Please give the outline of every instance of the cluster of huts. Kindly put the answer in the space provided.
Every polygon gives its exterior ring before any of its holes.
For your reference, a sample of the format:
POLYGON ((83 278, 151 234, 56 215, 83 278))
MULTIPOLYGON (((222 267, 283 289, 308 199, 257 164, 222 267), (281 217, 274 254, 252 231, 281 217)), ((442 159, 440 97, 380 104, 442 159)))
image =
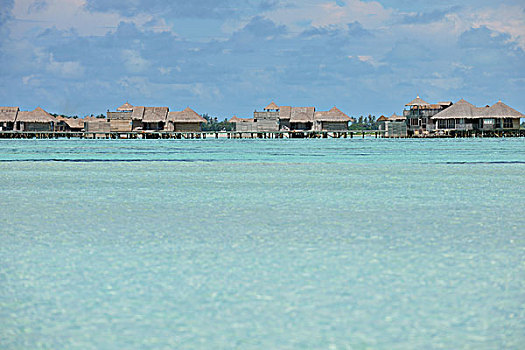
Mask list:
POLYGON ((315 107, 303 107, 279 106, 272 102, 261 111, 255 111, 253 118, 239 118, 235 116, 228 121, 236 125, 236 131, 241 132, 253 133, 285 131, 315 131, 338 132, 348 131, 349 122, 354 120, 336 107, 335 106, 328 111, 317 111, 315 107))
MULTIPOLYGON (((207 120, 188 107, 181 111, 169 111, 169 107, 154 107, 134 106, 126 102, 114 111, 108 111, 105 118, 91 117, 81 118, 69 118, 51 115, 40 107, 32 111, 22 111, 17 107, 0 107, 0 131, 51 132, 81 132, 95 134, 105 133, 154 132, 199 133, 207 120)), ((501 134, 512 135, 520 133, 520 120, 524 115, 500 101, 490 106, 478 107, 462 99, 455 103, 447 102, 427 103, 418 96, 414 100, 406 104, 401 116, 394 114, 390 117, 381 116, 377 121, 382 136, 393 137, 446 135, 467 136, 480 133, 488 135, 496 135, 501 134)), ((317 111, 314 106, 304 107, 280 106, 272 102, 261 111, 255 111, 252 118, 243 118, 233 117, 228 121, 234 124, 236 133, 249 133, 253 134, 289 132, 312 132, 333 133, 333 135, 346 135, 350 122, 356 121, 335 107, 327 111, 317 111)))
POLYGON ((126 103, 113 112, 108 112, 106 118, 87 117, 82 119, 78 118, 68 118, 60 116, 54 116, 39 107, 32 111, 20 111, 18 107, 0 107, 0 131, 52 132, 58 132, 62 131, 71 132, 103 133, 118 132, 149 131, 201 132, 201 125, 207 121, 189 107, 181 111, 174 111, 170 112, 168 107, 152 107, 134 106, 126 103))
POLYGON ((525 118, 524 115, 500 101, 490 106, 478 107, 462 99, 455 103, 447 102, 427 103, 418 96, 414 100, 406 104, 402 117, 395 114, 389 118, 383 117, 378 120, 380 129, 384 131, 385 136, 389 137, 406 136, 456 135, 463 136, 469 136, 473 134, 480 134, 495 135, 500 134, 511 135, 520 132, 520 118, 525 118))

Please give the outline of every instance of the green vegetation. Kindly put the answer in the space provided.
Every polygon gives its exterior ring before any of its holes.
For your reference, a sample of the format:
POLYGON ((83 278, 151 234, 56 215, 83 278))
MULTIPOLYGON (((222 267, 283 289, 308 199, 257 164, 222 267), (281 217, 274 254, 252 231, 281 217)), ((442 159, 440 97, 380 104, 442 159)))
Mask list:
POLYGON ((358 118, 356 118, 356 122, 352 123, 349 128, 349 130, 377 130, 378 128, 378 124, 376 120, 376 117, 369 114, 368 117, 365 117, 361 116, 358 118))
POLYGON ((213 117, 208 115, 209 114, 203 114, 202 117, 206 119, 208 123, 204 123, 202 126, 202 131, 234 131, 235 129, 235 124, 233 123, 229 123, 226 118, 222 121, 219 121, 217 117, 213 117))
MULTIPOLYGON (((66 118, 77 119, 80 117, 77 115, 69 116, 67 115, 52 113, 49 114, 55 117, 61 117, 66 118)), ((100 114, 96 116, 95 116, 92 114, 88 117, 94 117, 101 119, 107 118, 106 117, 104 114, 100 114)))

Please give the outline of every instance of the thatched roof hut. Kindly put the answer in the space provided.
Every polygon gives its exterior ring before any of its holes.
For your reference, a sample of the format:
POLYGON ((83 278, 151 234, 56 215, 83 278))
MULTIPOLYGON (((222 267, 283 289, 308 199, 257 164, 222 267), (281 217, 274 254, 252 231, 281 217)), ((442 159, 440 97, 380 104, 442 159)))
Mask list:
POLYGON ((132 120, 137 120, 142 121, 144 115, 145 107, 143 106, 136 106, 133 108, 132 115, 132 120))
POLYGON ((312 122, 314 121, 315 107, 292 107, 291 110, 290 122, 293 123, 305 123, 312 122))
POLYGON ((16 122, 33 123, 48 123, 57 122, 57 119, 38 106, 35 110, 31 111, 19 111, 16 118, 16 122))
POLYGON ((344 113, 334 106, 333 108, 328 111, 320 111, 314 112, 314 119, 318 121, 329 122, 348 122, 352 120, 349 116, 344 113))
POLYGON ((134 106, 127 102, 121 106, 118 109, 117 107, 117 111, 122 112, 129 112, 133 111, 134 106))
POLYGON ((405 121, 406 119, 406 117, 404 116, 400 116, 395 113, 393 114, 388 118, 390 122, 391 121, 405 121))
POLYGON ((63 120, 70 128, 71 129, 82 129, 84 126, 84 120, 79 118, 64 118, 63 120))
POLYGON ((170 122, 179 123, 205 123, 207 122, 205 118, 204 118, 198 114, 193 110, 188 107, 182 111, 178 112, 169 112, 167 118, 170 122))
POLYGON ((269 110, 279 110, 279 106, 278 106, 272 101, 269 105, 264 108, 264 110, 268 111, 269 110))
POLYGON ((238 118, 237 116, 233 116, 228 122, 232 123, 243 122, 252 122, 255 120, 252 118, 238 118))
POLYGON ((0 122, 4 123, 4 122, 8 123, 12 123, 16 121, 17 114, 19 111, 19 107, 0 107, 0 122))
POLYGON ((389 119, 389 118, 383 115, 381 115, 377 120, 377 122, 388 121, 389 119))
POLYGON ((485 114, 485 110, 488 107, 477 107, 463 99, 462 99, 457 102, 451 106, 431 117, 431 119, 466 119, 483 118, 485 114))
POLYGON ((291 117, 291 111, 292 107, 290 106, 280 106, 279 109, 279 119, 282 120, 289 120, 291 117))
POLYGON ((168 114, 169 108, 167 107, 145 107, 143 116, 142 121, 145 123, 155 123, 166 122, 168 114))
POLYGON ((430 104, 421 99, 418 94, 418 96, 415 99, 405 105, 405 106, 418 107, 428 107, 430 104))
POLYGON ((525 115, 512 108, 500 101, 497 102, 497 103, 487 108, 483 108, 482 113, 482 117, 493 118, 525 118, 525 115))

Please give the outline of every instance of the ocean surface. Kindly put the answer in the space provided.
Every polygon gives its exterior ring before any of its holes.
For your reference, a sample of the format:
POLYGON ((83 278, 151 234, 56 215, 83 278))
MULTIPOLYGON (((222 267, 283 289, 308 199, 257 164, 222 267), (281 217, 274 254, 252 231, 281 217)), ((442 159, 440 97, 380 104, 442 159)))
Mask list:
POLYGON ((522 349, 525 342, 525 138, 401 140, 355 139, 251 140, 0 140, 0 349, 522 349))

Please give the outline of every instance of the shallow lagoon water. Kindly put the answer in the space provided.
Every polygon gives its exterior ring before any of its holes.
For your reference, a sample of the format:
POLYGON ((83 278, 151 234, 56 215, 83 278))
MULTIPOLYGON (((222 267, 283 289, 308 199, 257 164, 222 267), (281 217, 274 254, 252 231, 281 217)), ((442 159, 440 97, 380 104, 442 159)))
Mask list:
POLYGON ((305 140, 4 140, 0 142, 0 345, 7 349, 78 349, 241 348, 420 349, 470 349, 519 348, 525 341, 525 139, 460 139, 404 140, 369 139, 305 140))

